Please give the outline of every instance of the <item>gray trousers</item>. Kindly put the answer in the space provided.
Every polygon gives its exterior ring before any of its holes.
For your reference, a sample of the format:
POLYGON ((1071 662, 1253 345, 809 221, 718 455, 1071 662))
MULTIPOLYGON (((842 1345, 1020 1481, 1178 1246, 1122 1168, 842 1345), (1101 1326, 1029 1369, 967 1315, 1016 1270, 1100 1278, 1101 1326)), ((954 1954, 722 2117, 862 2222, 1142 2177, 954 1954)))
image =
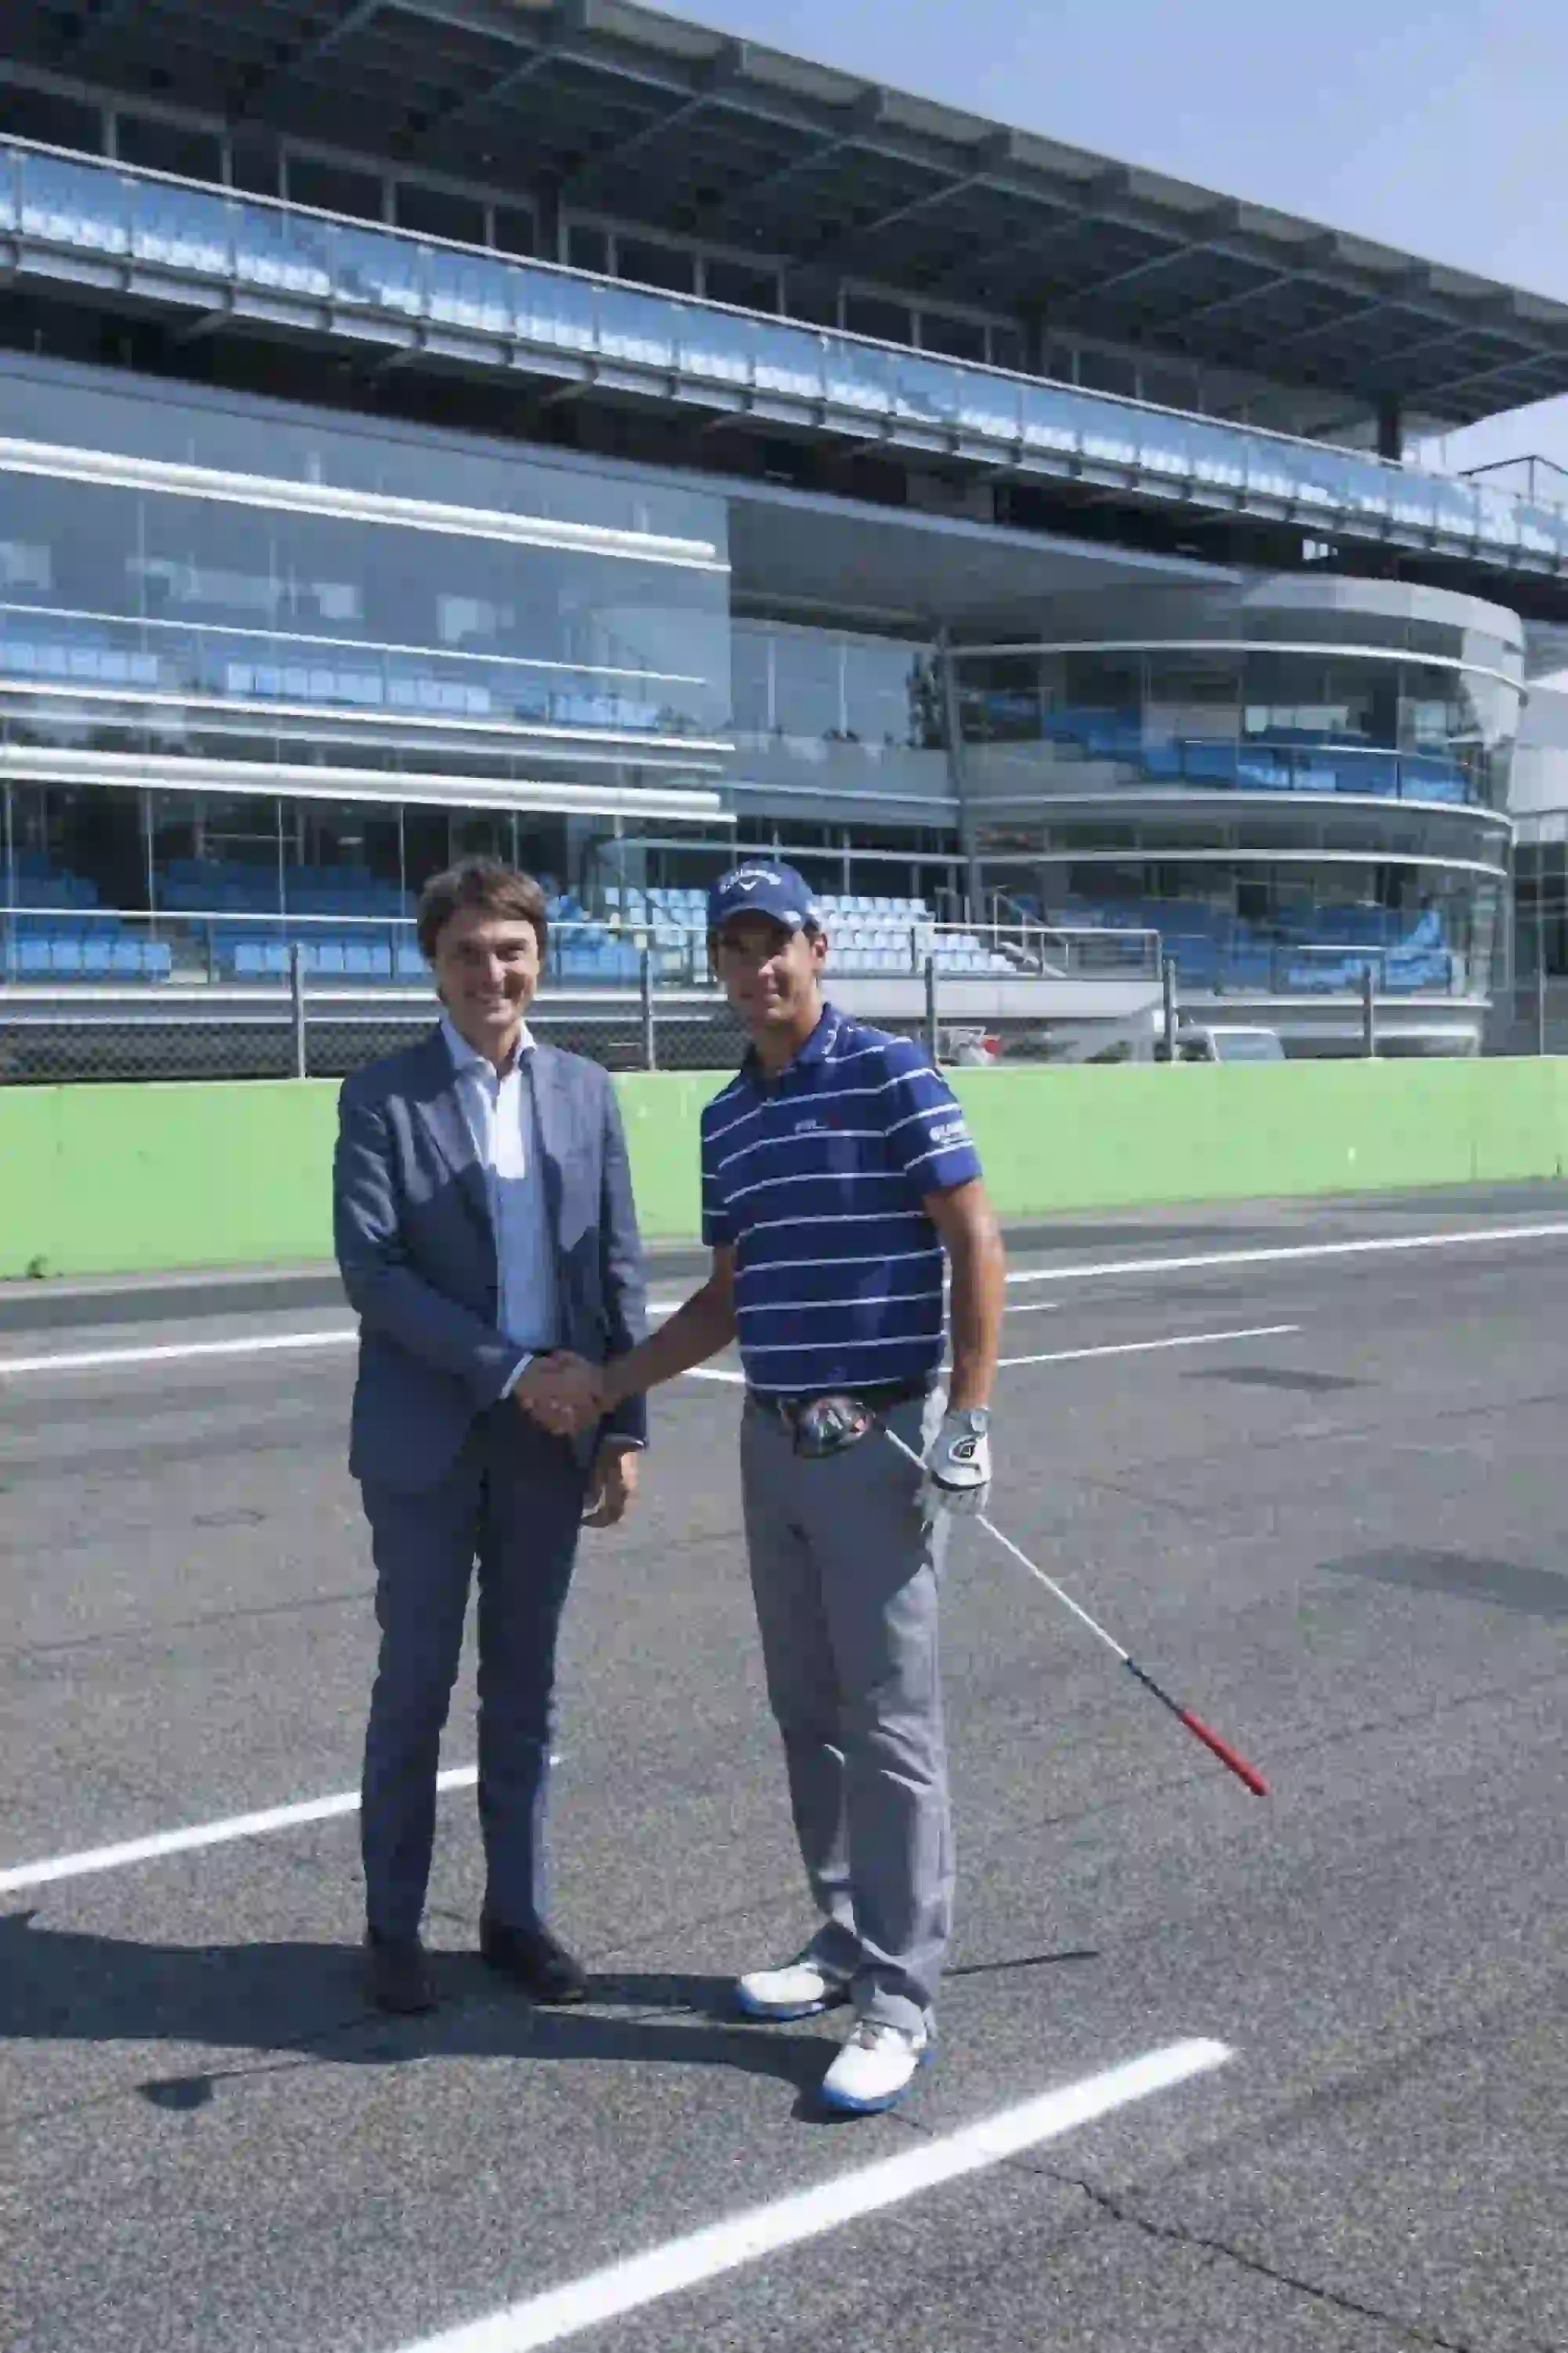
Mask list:
POLYGON ((557 1629, 574 1563, 587 1475, 568 1442, 538 1430, 508 1401, 479 1419, 450 1470, 434 1487, 410 1493, 365 1481, 362 1487, 377 1575, 375 1607, 382 1637, 365 1746, 361 1829, 368 1924, 386 1935, 416 1934, 424 1909, 433 1847, 439 1744, 460 1655, 468 1591, 478 1562, 479 1808, 487 1861, 486 1915, 513 1926, 531 1926, 543 1915, 542 1828, 549 1772, 557 1629))
MULTIPOLYGON (((822 1924, 808 1950, 827 1968, 849 1978, 857 2010, 869 2020, 917 2027, 931 2012, 950 1929, 954 1861, 937 1656, 938 1586, 947 1521, 926 1529, 918 1508, 919 1474, 876 1429, 841 1454, 816 1461, 795 1455, 791 1431, 765 1409, 748 1402, 742 1426, 742 1475, 747 1543, 770 1701, 784 1740, 795 1828, 822 1924)), ((939 1394, 895 1407, 882 1418, 919 1453, 944 1405, 939 1394)))

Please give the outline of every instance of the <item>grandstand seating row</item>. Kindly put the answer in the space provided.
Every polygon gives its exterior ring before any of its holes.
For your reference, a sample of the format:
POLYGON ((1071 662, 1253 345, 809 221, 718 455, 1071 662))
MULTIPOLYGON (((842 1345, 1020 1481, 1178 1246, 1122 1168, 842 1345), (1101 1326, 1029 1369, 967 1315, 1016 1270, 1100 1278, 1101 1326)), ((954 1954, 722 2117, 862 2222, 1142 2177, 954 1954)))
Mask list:
POLYGON ((172 969, 172 952, 167 943, 123 936, 89 938, 23 936, 7 942, 3 957, 5 973, 24 981, 60 977, 79 979, 130 978, 158 980, 168 978, 172 969))
POLYGON ((1473 797, 1472 786, 1459 763, 1439 753, 1406 752, 1328 741, 1305 730, 1272 728, 1266 743, 1215 738, 1147 737, 1138 712, 1057 706, 1043 712, 1038 723, 1043 740, 1079 750, 1086 757, 1134 765, 1152 781, 1206 784, 1243 790, 1273 790, 1412 798, 1460 805, 1473 797))

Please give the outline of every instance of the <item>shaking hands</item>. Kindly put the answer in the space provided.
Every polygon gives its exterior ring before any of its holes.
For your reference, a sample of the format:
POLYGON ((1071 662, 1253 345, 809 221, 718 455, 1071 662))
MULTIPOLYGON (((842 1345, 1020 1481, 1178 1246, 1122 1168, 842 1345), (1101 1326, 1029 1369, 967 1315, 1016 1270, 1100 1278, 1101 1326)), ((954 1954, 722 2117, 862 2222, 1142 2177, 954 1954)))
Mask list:
POLYGON ((523 1372, 511 1393, 521 1410, 544 1430, 557 1436, 572 1436, 596 1424, 620 1398, 611 1383, 609 1367, 595 1366, 567 1350, 535 1357, 523 1372))

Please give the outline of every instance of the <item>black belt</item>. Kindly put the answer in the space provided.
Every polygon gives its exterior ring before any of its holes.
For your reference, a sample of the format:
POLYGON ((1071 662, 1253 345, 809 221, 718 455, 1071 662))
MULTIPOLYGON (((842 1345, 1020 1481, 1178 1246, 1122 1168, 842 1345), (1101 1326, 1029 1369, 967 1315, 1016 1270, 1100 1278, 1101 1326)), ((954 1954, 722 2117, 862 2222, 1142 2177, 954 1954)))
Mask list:
POLYGON ((864 1405, 869 1411, 879 1412, 900 1404, 927 1398, 936 1384, 936 1375, 898 1381, 882 1382, 787 1394, 765 1393, 748 1387, 745 1404, 775 1419, 793 1430, 802 1411, 824 1396, 847 1396, 864 1405))

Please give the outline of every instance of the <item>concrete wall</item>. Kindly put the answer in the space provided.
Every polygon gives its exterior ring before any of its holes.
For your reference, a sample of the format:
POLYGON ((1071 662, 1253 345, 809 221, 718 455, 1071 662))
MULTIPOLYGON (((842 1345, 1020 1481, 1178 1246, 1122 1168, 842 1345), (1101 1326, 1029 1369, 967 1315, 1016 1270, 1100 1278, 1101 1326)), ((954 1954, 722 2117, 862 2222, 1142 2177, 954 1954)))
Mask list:
MULTIPOLYGON (((1561 1176, 1568 1166, 1568 1061, 1503 1060, 963 1071, 952 1075, 974 1126, 998 1208, 1008 1219, 1041 1218, 1058 1210, 1561 1176)), ((311 1082, 78 1086, 0 1091, 0 1277, 81 1274, 317 1260, 330 1255, 329 1172, 335 1125, 335 1084, 311 1082)), ((707 1073, 619 1078, 644 1229, 650 1239, 691 1238, 697 1230, 696 1115, 721 1080, 707 1073)))

